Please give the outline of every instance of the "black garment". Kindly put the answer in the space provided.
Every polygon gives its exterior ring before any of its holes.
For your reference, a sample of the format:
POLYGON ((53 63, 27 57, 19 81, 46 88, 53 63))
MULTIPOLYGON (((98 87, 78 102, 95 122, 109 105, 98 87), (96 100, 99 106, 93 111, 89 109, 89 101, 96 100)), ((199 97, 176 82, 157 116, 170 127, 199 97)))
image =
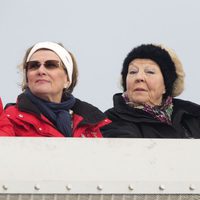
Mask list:
POLYGON ((144 111, 139 109, 135 109, 127 105, 124 100, 121 93, 119 94, 115 94, 113 98, 114 102, 114 107, 106 111, 106 113, 109 119, 112 120, 112 123, 106 126, 101 129, 104 137, 110 137, 133 138, 200 138, 200 105, 191 102, 178 99, 173 99, 172 125, 165 123, 159 121, 152 116, 148 113, 144 111))

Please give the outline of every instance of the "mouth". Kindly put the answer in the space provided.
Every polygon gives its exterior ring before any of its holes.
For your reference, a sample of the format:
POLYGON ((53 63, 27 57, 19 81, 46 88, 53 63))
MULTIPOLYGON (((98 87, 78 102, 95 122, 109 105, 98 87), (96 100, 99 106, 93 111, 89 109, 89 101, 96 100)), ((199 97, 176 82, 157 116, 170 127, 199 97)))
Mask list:
POLYGON ((42 79, 38 79, 40 80, 36 80, 36 83, 48 83, 49 81, 42 79))
POLYGON ((135 91, 138 92, 136 91, 140 92, 144 92, 148 91, 142 88, 137 88, 133 90, 135 91))

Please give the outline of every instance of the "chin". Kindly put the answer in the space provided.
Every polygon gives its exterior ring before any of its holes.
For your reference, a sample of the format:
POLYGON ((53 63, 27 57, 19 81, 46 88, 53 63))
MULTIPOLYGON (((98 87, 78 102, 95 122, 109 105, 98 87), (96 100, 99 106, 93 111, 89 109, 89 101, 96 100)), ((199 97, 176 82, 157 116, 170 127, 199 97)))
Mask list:
POLYGON ((148 103, 147 99, 141 98, 135 98, 131 100, 133 101, 132 102, 136 104, 141 105, 148 104, 148 103))
POLYGON ((51 89, 53 88, 48 87, 44 85, 39 85, 41 86, 34 87, 29 89, 34 93, 47 93, 53 90, 51 89))
POLYGON ((36 96, 40 97, 40 98, 44 96, 47 96, 50 92, 47 90, 40 88, 42 89, 34 90, 30 91, 36 96))

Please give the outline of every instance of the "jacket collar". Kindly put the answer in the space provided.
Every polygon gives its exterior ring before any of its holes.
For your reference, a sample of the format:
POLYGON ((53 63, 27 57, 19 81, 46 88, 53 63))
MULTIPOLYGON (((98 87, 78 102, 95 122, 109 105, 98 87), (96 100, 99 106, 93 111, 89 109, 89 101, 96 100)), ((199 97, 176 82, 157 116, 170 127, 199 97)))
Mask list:
POLYGON ((122 97, 122 93, 118 93, 113 96, 114 108, 114 113, 120 117, 122 119, 127 120, 133 122, 143 122, 141 121, 148 122, 146 121, 153 123, 158 123, 158 121, 153 118, 150 114, 140 109, 135 109, 126 104, 124 98, 122 97))
POLYGON ((35 114, 39 117, 41 116, 41 112, 40 111, 35 104, 34 104, 28 99, 24 93, 23 93, 19 95, 17 101, 17 106, 20 111, 31 113, 35 114))
MULTIPOLYGON (((119 115, 120 118, 127 120, 136 122, 147 121, 153 123, 158 123, 158 121, 153 118, 150 114, 145 112, 142 110, 138 109, 134 109, 127 105, 124 100, 122 96, 122 93, 118 93, 113 96, 114 106, 114 110, 117 111, 115 114, 119 115)), ((174 113, 178 114, 179 112, 180 117, 185 114, 193 116, 199 116, 200 118, 200 105, 193 103, 189 101, 185 101, 180 99, 174 99, 173 97, 173 106, 174 104, 172 118, 173 118, 174 113)))
MULTIPOLYGON (((95 124, 105 119, 106 119, 106 115, 103 113, 96 107, 90 104, 85 102, 78 99, 76 99, 76 102, 72 108, 73 112, 78 115, 80 115, 83 119, 81 122, 81 124, 95 124)), ((20 110, 24 112, 32 113, 38 116, 39 117, 41 117, 42 114, 35 104, 34 104, 28 99, 24 93, 23 93, 18 96, 17 105, 19 109, 20 110)))

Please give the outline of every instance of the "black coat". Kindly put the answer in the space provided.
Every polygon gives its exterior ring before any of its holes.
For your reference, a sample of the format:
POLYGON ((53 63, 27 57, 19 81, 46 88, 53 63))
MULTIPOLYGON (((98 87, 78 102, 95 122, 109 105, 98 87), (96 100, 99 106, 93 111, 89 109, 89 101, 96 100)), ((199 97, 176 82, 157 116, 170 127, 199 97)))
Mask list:
POLYGON ((200 105, 191 102, 178 99, 173 99, 172 125, 165 123, 161 122, 153 117, 152 115, 144 111, 139 109, 135 109, 127 105, 124 100, 121 94, 115 94, 113 98, 114 102, 114 107, 106 111, 108 118, 114 122, 102 128, 104 138, 105 137, 113 137, 136 138, 200 138, 200 105))

